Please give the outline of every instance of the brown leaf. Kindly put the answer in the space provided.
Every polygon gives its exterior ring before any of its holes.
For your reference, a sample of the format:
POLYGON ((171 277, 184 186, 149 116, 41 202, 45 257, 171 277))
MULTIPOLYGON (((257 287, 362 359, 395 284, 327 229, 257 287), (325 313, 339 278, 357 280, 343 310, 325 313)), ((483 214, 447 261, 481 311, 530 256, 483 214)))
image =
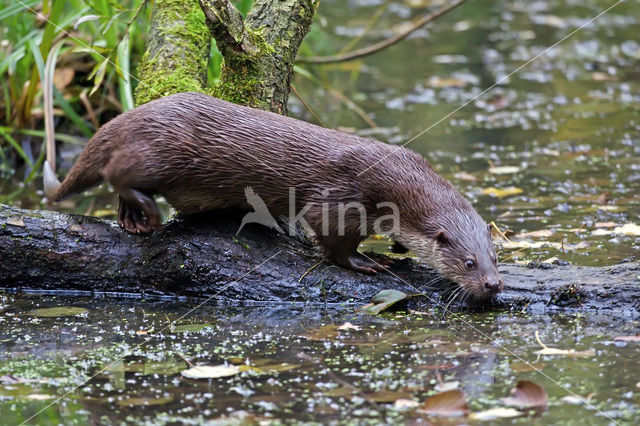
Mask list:
POLYGON ((615 337, 614 341, 636 342, 639 342, 640 340, 640 334, 637 334, 635 335, 619 336, 615 337))
POLYGON ((526 408, 537 407, 543 407, 547 405, 548 401, 548 397, 546 392, 543 387, 533 382, 526 380, 522 380, 517 383, 515 387, 511 389, 511 397, 502 398, 503 402, 509 405, 526 408))
POLYGON ((54 73, 54 84, 57 89, 61 91, 67 86, 71 83, 74 77, 75 73, 74 69, 70 68, 57 68, 54 73))
POLYGON ((338 326, 334 324, 329 324, 318 328, 310 330, 306 333, 300 336, 307 339, 316 341, 329 340, 335 339, 339 334, 338 330, 338 326))
POLYGON ((427 398, 424 403, 417 411, 424 414, 442 416, 459 416, 468 413, 469 411, 465 396, 463 392, 459 390, 452 390, 436 394, 427 398))
POLYGON ((607 192, 604 192, 597 197, 596 202, 598 204, 599 204, 603 205, 608 203, 611 199, 611 194, 607 192))
POLYGON ((390 403, 400 399, 407 399, 411 397, 411 394, 407 392, 386 390, 383 390, 365 394, 367 395, 367 399, 377 402, 384 403, 390 403))

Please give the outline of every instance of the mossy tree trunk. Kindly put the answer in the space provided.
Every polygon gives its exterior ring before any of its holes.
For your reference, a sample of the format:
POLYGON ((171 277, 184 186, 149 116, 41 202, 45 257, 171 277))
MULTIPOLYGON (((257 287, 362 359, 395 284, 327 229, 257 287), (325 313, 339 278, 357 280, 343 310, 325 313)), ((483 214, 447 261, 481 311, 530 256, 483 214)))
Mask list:
POLYGON ((299 46, 311 27, 318 0, 256 0, 245 20, 229 0, 173 0, 158 0, 153 5, 151 30, 147 49, 139 68, 139 83, 136 93, 137 102, 141 103, 173 93, 188 91, 202 91, 232 102, 283 114, 287 113, 287 102, 294 61, 299 46), (206 90, 207 59, 209 55, 212 36, 224 58, 219 80, 212 90, 206 90))

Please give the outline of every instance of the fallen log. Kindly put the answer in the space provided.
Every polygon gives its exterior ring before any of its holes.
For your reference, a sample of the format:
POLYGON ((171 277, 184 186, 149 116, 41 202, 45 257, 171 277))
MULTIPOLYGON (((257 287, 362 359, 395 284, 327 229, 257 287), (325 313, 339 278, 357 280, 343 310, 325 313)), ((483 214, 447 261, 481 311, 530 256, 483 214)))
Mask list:
MULTIPOLYGON (((162 230, 146 236, 136 236, 124 232, 113 222, 90 217, 47 211, 30 211, 0 204, 0 288, 13 291, 27 290, 70 291, 83 294, 100 292, 149 296, 213 297, 219 299, 244 301, 346 303, 364 304, 381 289, 396 289, 410 294, 426 292, 426 296, 417 297, 411 302, 421 306, 433 306, 449 286, 430 290, 424 287, 438 276, 430 269, 407 258, 396 260, 387 273, 370 276, 344 269, 322 259, 321 252, 302 236, 292 237, 258 225, 248 225, 236 236, 242 215, 226 212, 171 219, 162 230)), ((500 269, 506 284, 505 291, 488 306, 493 307, 542 312, 560 310, 601 311, 636 317, 640 314, 640 262, 631 262, 602 268, 544 264, 521 265, 501 264, 500 269)))

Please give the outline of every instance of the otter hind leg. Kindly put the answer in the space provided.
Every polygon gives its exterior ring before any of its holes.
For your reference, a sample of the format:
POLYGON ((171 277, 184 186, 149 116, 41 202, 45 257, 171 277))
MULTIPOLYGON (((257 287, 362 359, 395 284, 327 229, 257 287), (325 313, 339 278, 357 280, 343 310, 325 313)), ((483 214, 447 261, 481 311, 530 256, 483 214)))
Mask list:
POLYGON ((386 262, 371 258, 362 254, 357 251, 358 246, 363 237, 359 237, 354 239, 343 236, 339 237, 333 236, 326 236, 319 238, 319 243, 324 247, 328 254, 338 265, 361 272, 368 274, 374 274, 386 270, 389 264, 386 262))
POLYGON ((143 173, 144 168, 139 165, 135 156, 123 151, 115 153, 102 171, 103 176, 114 188, 120 197, 119 214, 119 223, 123 228, 132 233, 148 233, 161 227, 161 213, 153 198, 153 193, 158 192, 152 188, 157 188, 156 182, 149 178, 149 173, 143 173))
POLYGON ((119 194, 118 224, 124 229, 131 233, 137 234, 140 233, 149 233, 156 229, 162 228, 160 224, 152 225, 145 216, 147 215, 141 210, 128 202, 119 194))

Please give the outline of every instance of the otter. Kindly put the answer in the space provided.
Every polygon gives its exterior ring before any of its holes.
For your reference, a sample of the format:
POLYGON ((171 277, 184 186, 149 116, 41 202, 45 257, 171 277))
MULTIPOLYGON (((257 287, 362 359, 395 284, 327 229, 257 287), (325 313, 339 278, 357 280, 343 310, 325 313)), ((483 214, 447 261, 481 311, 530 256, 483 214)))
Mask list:
POLYGON ((161 215, 153 197, 160 194, 180 213, 188 214, 217 209, 238 208, 250 211, 247 194, 258 195, 270 214, 296 216, 313 230, 318 243, 338 265, 366 273, 377 273, 388 266, 377 263, 357 252, 358 244, 375 231, 387 233, 393 240, 406 247, 445 277, 459 285, 469 295, 485 298, 502 290, 503 282, 497 269, 497 259, 488 226, 472 206, 452 184, 437 174, 423 157, 408 149, 318 126, 296 119, 223 101, 204 94, 187 92, 163 97, 121 114, 101 127, 88 143, 62 183, 57 180, 49 165, 45 163, 45 193, 50 202, 57 202, 107 180, 119 195, 118 223, 130 233, 148 233, 161 228, 161 215))

